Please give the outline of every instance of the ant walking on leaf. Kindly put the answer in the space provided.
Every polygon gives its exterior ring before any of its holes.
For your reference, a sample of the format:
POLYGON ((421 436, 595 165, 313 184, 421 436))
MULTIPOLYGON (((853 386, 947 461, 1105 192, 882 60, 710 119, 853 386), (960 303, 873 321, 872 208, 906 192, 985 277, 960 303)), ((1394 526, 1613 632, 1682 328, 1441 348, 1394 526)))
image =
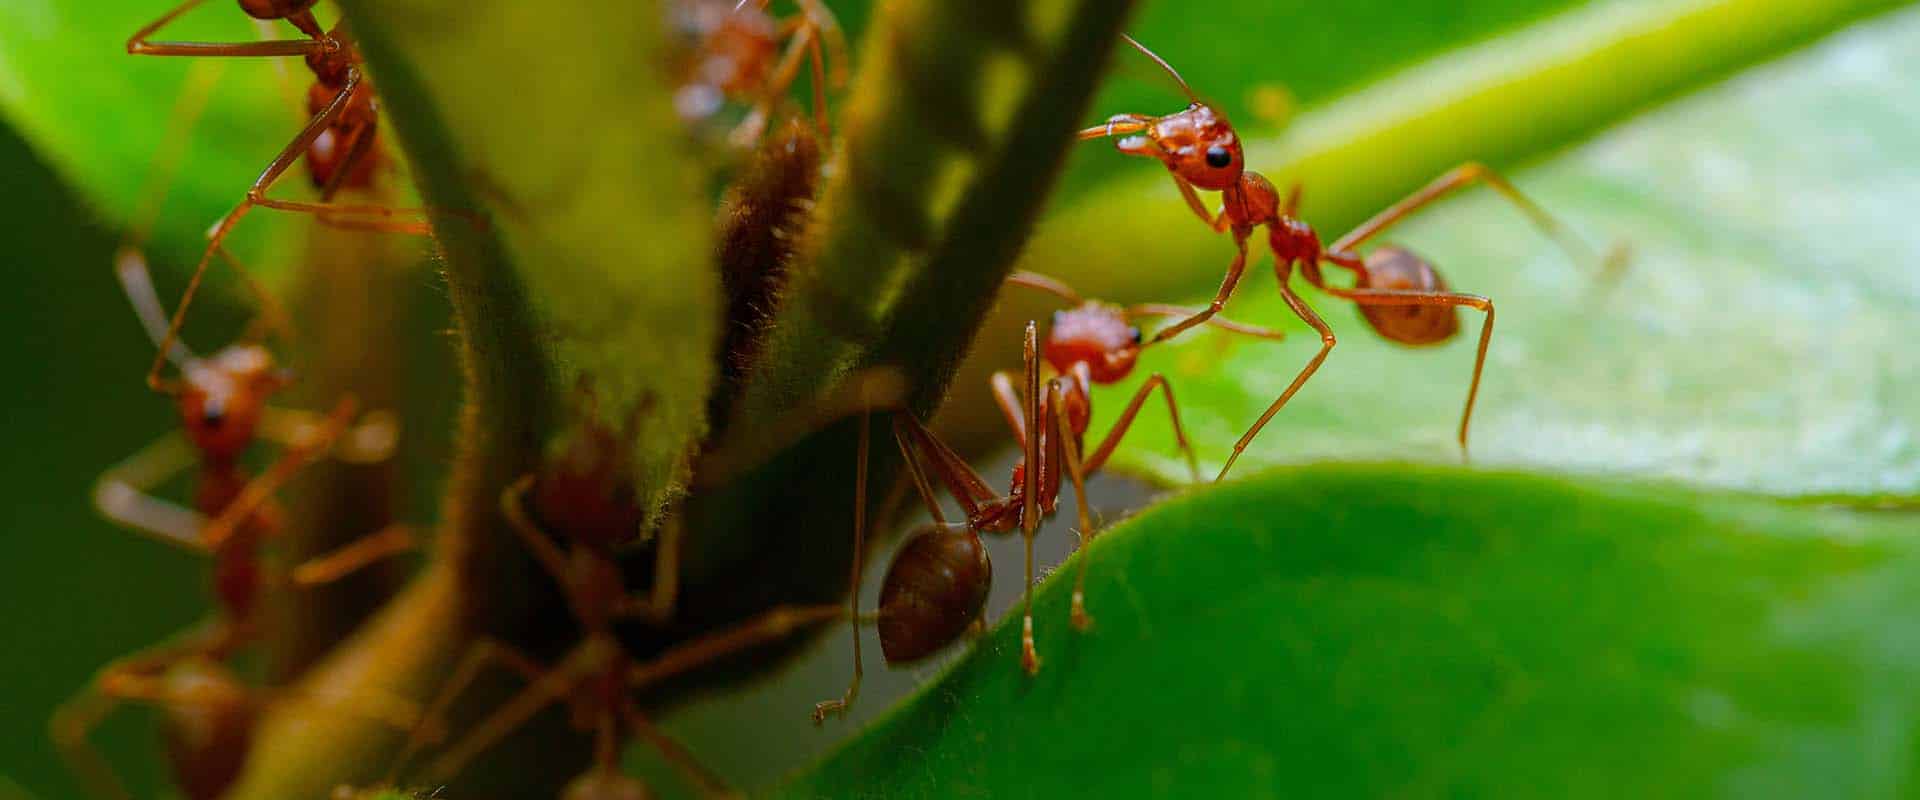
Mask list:
MULTIPOLYGON (((1040 522, 1055 513, 1064 478, 1074 485, 1082 548, 1097 534, 1085 491, 1085 480, 1104 466, 1156 389, 1164 396, 1177 444, 1197 478, 1197 461, 1182 426, 1171 384, 1161 374, 1150 375, 1090 452, 1085 441, 1092 417, 1091 387, 1115 383, 1131 374, 1142 348, 1151 344, 1133 322, 1145 318, 1190 317, 1196 310, 1152 303, 1125 308, 1085 299, 1063 282, 1037 273, 1017 272, 1006 282, 1051 293, 1074 306, 1055 313, 1043 348, 1034 322, 1025 331, 1023 385, 1004 370, 991 376, 992 393, 1022 451, 1005 495, 997 494, 977 471, 908 412, 893 413, 895 439, 907 471, 934 522, 900 547, 884 576, 877 611, 862 614, 858 609, 864 550, 868 431, 864 419, 860 427, 856 473, 855 543, 849 616, 853 621, 854 674, 844 696, 815 705, 814 721, 845 711, 857 695, 862 672, 858 623, 874 622, 887 663, 907 663, 926 657, 979 626, 993 572, 980 534, 1020 531, 1027 545, 1021 664, 1030 675, 1042 666, 1034 644, 1031 594, 1034 577, 1033 543, 1040 522), (935 496, 929 470, 967 514, 964 523, 948 523, 935 496), (1053 373, 1042 380, 1042 363, 1053 373)), ((1093 619, 1085 610, 1084 585, 1089 559, 1083 557, 1072 597, 1071 620, 1076 629, 1089 629, 1093 619)), ((1214 317, 1208 323, 1230 332, 1272 340, 1280 333, 1214 317)))
MULTIPOLYGON (((373 414, 353 427, 357 401, 345 397, 326 415, 275 408, 267 401, 292 381, 261 340, 283 317, 261 289, 248 283, 264 309, 240 340, 204 358, 166 334, 167 322, 141 250, 178 143, 164 149, 149 195, 116 257, 116 274, 140 321, 165 361, 177 365, 179 376, 152 381, 156 389, 172 398, 185 435, 168 435, 108 470, 95 487, 94 502, 104 516, 127 527, 213 559, 214 617, 179 640, 116 661, 103 668, 86 691, 60 708, 52 722, 52 733, 63 754, 94 795, 117 798, 130 796, 87 740, 90 730, 124 701, 148 702, 162 709, 164 737, 179 787, 192 798, 218 797, 243 767, 254 717, 273 694, 249 689, 224 662, 261 636, 261 592, 282 580, 262 562, 262 551, 283 525, 273 494, 305 466, 329 452, 344 460, 369 463, 388 459, 397 433, 391 415, 373 414), (196 464, 198 481, 191 508, 151 495, 151 490, 196 464), (261 437, 283 445, 282 455, 262 473, 250 477, 240 462, 245 452, 261 437)), ((296 586, 323 585, 411 545, 407 529, 394 525, 295 568, 289 576, 296 586)), ((411 724, 411 705, 391 698, 354 697, 350 709, 402 726, 411 724)), ((194 90, 183 96, 178 124, 192 119, 202 95, 194 90)))
POLYGON ((1487 184, 1515 205, 1578 264, 1591 266, 1603 275, 1620 261, 1616 252, 1602 265, 1579 239, 1501 176, 1480 163, 1456 167, 1329 244, 1295 214, 1300 196, 1297 186, 1284 201, 1268 179, 1245 167, 1241 141, 1223 113, 1201 100, 1168 63, 1128 35, 1125 41, 1167 71, 1191 102, 1184 110, 1168 115, 1120 114, 1077 135, 1082 140, 1117 137, 1116 148, 1124 154, 1158 159, 1165 166, 1191 211, 1216 232, 1231 233, 1237 252, 1210 304, 1158 332, 1153 341, 1166 340, 1217 315, 1240 281, 1248 261, 1248 240, 1258 227, 1266 226, 1280 293, 1292 312, 1321 335, 1321 349, 1237 442, 1217 477, 1224 478, 1244 449, 1320 367, 1337 342, 1333 331, 1289 285, 1296 265, 1307 282, 1334 297, 1355 302, 1370 326, 1387 339, 1410 345, 1436 344, 1458 332, 1457 307, 1471 307, 1485 313, 1469 389, 1458 430, 1458 441, 1465 454, 1469 425, 1494 324, 1494 301, 1481 295, 1453 292, 1432 265, 1406 249, 1384 246, 1363 257, 1355 250, 1404 219, 1450 193, 1478 182, 1487 184), (1328 264, 1351 271, 1356 278, 1351 288, 1328 284, 1321 269, 1328 264), (1212 212, 1199 195, 1200 190, 1221 193, 1221 209, 1212 212))

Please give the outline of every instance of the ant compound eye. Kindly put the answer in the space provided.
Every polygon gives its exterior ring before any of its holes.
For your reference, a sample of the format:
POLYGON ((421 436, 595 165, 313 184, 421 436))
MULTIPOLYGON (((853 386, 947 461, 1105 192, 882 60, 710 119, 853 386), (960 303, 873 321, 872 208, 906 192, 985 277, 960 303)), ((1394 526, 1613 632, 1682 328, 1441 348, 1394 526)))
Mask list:
POLYGON ((1224 146, 1215 145, 1208 148, 1205 154, 1206 163, 1210 166, 1216 168, 1224 168, 1230 165, 1233 160, 1232 152, 1224 146))
POLYGON ((201 421, 207 428, 219 428, 225 421, 225 409, 221 404, 209 402, 202 411, 201 421))
POLYGON ((1131 326, 1129 330, 1131 341, 1133 345, 1137 346, 1141 344, 1143 340, 1143 335, 1141 329, 1136 326, 1131 326))

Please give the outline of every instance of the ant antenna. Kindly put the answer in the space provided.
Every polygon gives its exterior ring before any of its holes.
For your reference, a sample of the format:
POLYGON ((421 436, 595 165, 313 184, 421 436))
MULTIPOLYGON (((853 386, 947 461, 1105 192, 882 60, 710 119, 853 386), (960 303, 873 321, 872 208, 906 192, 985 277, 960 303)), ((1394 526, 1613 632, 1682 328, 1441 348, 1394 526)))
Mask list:
MULTIPOLYGON (((116 272, 125 292, 142 324, 155 345, 160 346, 165 339, 168 322, 154 287, 144 257, 136 247, 124 247, 117 253, 116 272)), ((181 368, 196 358, 183 342, 176 338, 167 344, 166 358, 181 368)))
POLYGON ((1122 33, 1122 38, 1137 50, 1155 62, 1168 74, 1173 78, 1187 97, 1195 104, 1203 104, 1200 99, 1181 76, 1168 62, 1128 34, 1122 33))

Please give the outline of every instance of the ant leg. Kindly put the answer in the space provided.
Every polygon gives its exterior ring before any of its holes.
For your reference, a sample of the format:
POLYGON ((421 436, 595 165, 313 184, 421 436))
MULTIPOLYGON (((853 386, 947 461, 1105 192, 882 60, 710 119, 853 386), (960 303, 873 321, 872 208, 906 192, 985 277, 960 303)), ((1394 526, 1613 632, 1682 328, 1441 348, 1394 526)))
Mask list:
POLYGON ((547 670, 518 694, 496 709, 494 713, 472 728, 467 736, 445 751, 428 766, 426 775, 433 782, 443 781, 457 774, 474 757, 490 747, 542 709, 560 700, 584 680, 605 668, 608 656, 607 643, 597 639, 589 639, 574 647, 560 663, 547 670))
POLYGON ((1172 177, 1183 198, 1192 212, 1217 233, 1227 231, 1230 226, 1230 219, 1223 208, 1217 215, 1209 211, 1192 183, 1176 174, 1172 177))
POLYGON ((858 617, 858 605, 863 579, 867 493, 869 468, 870 420, 863 414, 859 427, 855 482, 854 535, 848 606, 848 618, 853 650, 853 670, 849 685, 840 699, 817 702, 811 715, 815 725, 822 724, 828 714, 843 714, 856 697, 863 674, 863 664, 858 617))
MULTIPOLYGON (((903 448, 923 453, 931 460, 930 467, 946 486, 949 492, 961 505, 970 521, 976 518, 985 507, 1003 499, 962 457, 909 413, 899 411, 895 416, 896 436, 902 443, 903 448)), ((930 507, 937 507, 937 503, 930 503, 930 507)))
POLYGON ((827 57, 831 64, 827 78, 827 84, 836 88, 844 86, 849 78, 850 51, 844 32, 838 23, 837 18, 826 5, 818 0, 797 0, 797 4, 811 22, 827 51, 827 57))
POLYGON ((285 339, 295 338, 291 319, 284 308, 241 262, 221 245, 216 249, 221 258, 239 277, 243 285, 258 305, 259 311, 249 323, 241 338, 250 342, 263 342, 270 333, 276 333, 285 339))
POLYGON ((1171 383, 1161 373, 1153 373, 1135 393, 1106 435, 1085 462, 1084 474, 1091 474, 1098 471, 1109 458, 1127 432, 1147 399, 1156 387, 1163 390, 1177 443, 1187 460, 1194 483, 1200 482, 1196 455, 1184 431, 1171 383))
POLYGON ((589 639, 571 649, 559 664, 541 674, 531 685, 497 708, 490 718, 483 719, 467 733, 467 738, 448 748, 431 764, 426 765, 426 774, 433 781, 444 781, 455 775, 476 756, 517 729, 541 710, 558 702, 570 691, 607 665, 607 651, 599 639, 589 639))
MULTIPOLYGON (((679 742, 653 725, 629 698, 618 711, 630 728, 653 747, 677 770, 692 783, 700 787, 702 794, 709 797, 737 797, 741 796, 716 774, 700 764, 697 758, 679 742)), ((600 762, 603 769, 614 770, 618 769, 618 755, 614 740, 613 731, 609 728, 604 740, 606 744, 600 746, 609 748, 600 762)), ((609 719, 616 712, 608 710, 609 719)))
POLYGON ((748 115, 729 136, 736 146, 747 146, 760 138, 775 105, 798 75, 800 67, 816 34, 811 25, 803 21, 796 26, 787 49, 761 89, 761 95, 748 115))
POLYGON ((1279 212, 1282 218, 1296 218, 1303 194, 1303 185, 1296 181, 1291 186, 1279 212))
POLYGON ((639 690, 723 658, 763 645, 789 638, 798 631, 822 623, 845 618, 847 610, 835 604, 810 606, 778 606, 731 627, 678 644, 660 653, 647 662, 633 666, 628 675, 629 688, 639 690))
POLYGON ((901 417, 910 418, 911 414, 897 413, 894 418, 894 433, 896 446, 902 457, 904 467, 913 486, 933 521, 942 527, 947 524, 939 503, 908 430, 908 422, 901 417))
POLYGON ((819 32, 817 27, 808 44, 810 75, 810 82, 816 122, 823 142, 830 138, 831 128, 828 112, 825 84, 825 72, 819 32))
POLYGON ((115 711, 123 701, 151 695, 151 691, 139 691, 170 666, 185 659, 219 652, 232 642, 233 632, 224 625, 213 623, 193 629, 180 640, 161 644, 115 660, 101 669, 81 692, 58 707, 49 721, 49 734, 67 765, 91 795, 101 798, 132 799, 109 764, 88 738, 91 731, 115 711))
POLYGON ((446 711, 453 701, 489 666, 502 666, 525 678, 530 683, 537 683, 550 672, 546 667, 518 650, 492 638, 482 638, 470 646, 452 673, 450 678, 420 715, 399 753, 389 768, 384 782, 391 783, 419 751, 427 745, 440 739, 446 711))
POLYGON ((1625 251, 1616 247, 1604 262, 1564 225, 1525 195, 1498 173, 1482 164, 1470 162, 1449 171, 1344 235, 1327 249, 1331 252, 1347 252, 1448 194, 1477 182, 1485 183, 1523 212, 1537 228, 1550 238, 1577 264, 1603 278, 1619 269, 1625 251))
POLYGON ((1236 443, 1224 466, 1216 478, 1216 482, 1222 480, 1249 443, 1295 394, 1323 363, 1338 341, 1332 331, 1313 309, 1294 293, 1288 284, 1293 263, 1276 264, 1276 272, 1282 297, 1297 316, 1306 322, 1320 334, 1323 344, 1319 351, 1298 374, 1293 381, 1236 443))
POLYGON ((678 511, 667 515, 657 536, 653 583, 650 591, 646 596, 633 595, 623 599, 616 613, 623 617, 639 617, 657 625, 663 625, 670 621, 676 604, 678 587, 680 550, 685 528, 684 519, 678 511))
POLYGON ((1022 270, 1016 270, 1010 274, 1004 283, 1044 291, 1055 295, 1075 307, 1084 304, 1086 300, 1063 281, 1040 273, 1022 270))
POLYGON ((201 537, 209 549, 216 548, 270 499, 271 495, 302 469, 331 447, 332 443, 344 432, 357 407, 357 400, 349 396, 343 397, 321 427, 305 442, 289 446, 275 463, 247 484, 229 505, 206 526, 201 537))
POLYGON ((561 589, 577 619, 587 619, 590 615, 583 613, 586 606, 573 590, 567 557, 548 535, 537 526, 525 510, 524 498, 536 480, 536 475, 526 474, 503 490, 499 501, 502 514, 530 552, 561 589))
POLYGON ((310 587, 328 584, 379 561, 412 550, 414 543, 410 526, 396 523, 297 565, 289 574, 295 586, 310 587))
MULTIPOLYGON (((202 112, 225 65, 217 61, 202 61, 191 66, 186 86, 176 100, 163 141, 152 167, 140 200, 129 218, 128 230, 115 257, 116 273, 143 326, 163 357, 179 366, 194 358, 190 350, 177 341, 166 346, 167 316, 155 290, 142 248, 155 224, 167 192, 190 140, 189 133, 202 112)), ((172 389, 170 382, 168 386, 155 386, 164 391, 172 389)))
POLYGON ((308 11, 287 19, 313 38, 298 40, 285 40, 236 43, 149 41, 152 36, 186 12, 199 5, 203 0, 186 0, 181 4, 135 32, 126 43, 129 54, 164 56, 217 56, 240 57, 307 56, 336 50, 340 45, 324 36, 308 11))
POLYGON ((1445 292, 1426 292, 1378 289, 1348 289, 1328 288, 1330 294, 1349 299, 1361 305, 1400 306, 1469 306, 1485 313, 1468 393, 1458 429, 1457 437, 1464 458, 1467 451, 1469 426, 1477 395, 1495 321, 1495 308, 1491 299, 1479 295, 1445 292))
POLYGON ((1024 447, 1028 436, 1023 410, 1024 404, 1017 389, 1013 385, 1011 373, 1001 370, 993 373, 990 377, 990 384, 995 401, 1014 436, 1018 446, 1024 447))
MULTIPOLYGON (((359 422, 339 436, 328 453, 338 461, 355 464, 377 464, 392 458, 399 434, 399 420, 393 412, 382 409, 362 414, 359 422)), ((261 438, 278 443, 285 447, 295 447, 310 441, 326 427, 328 417, 304 410, 269 407, 264 410, 257 431, 261 438)))
POLYGON ((1222 309, 1243 275, 1248 255, 1246 236, 1235 230, 1234 238, 1237 251, 1215 296, 1206 307, 1192 315, 1156 333, 1149 344, 1165 341, 1194 326, 1206 322, 1222 309))
POLYGON ((143 247, 159 215, 163 202, 191 140, 190 133, 204 111, 213 89, 225 68, 224 61, 195 61, 190 67, 185 86, 177 98, 140 200, 129 217, 128 231, 122 242, 122 251, 143 247))
MULTIPOLYGON (((1204 324, 1227 332, 1276 341, 1285 338, 1285 333, 1279 330, 1247 324, 1216 315, 1208 318, 1204 324)), ((1175 305, 1152 303, 1133 305, 1126 310, 1125 314, 1128 318, 1145 317, 1182 317, 1202 313, 1199 309, 1175 305)))
POLYGON ((356 70, 350 73, 343 88, 274 159, 249 190, 243 201, 219 221, 209 233, 209 244, 196 265, 162 339, 147 379, 150 386, 158 390, 162 388, 161 371, 172 343, 178 336, 188 310, 212 258, 232 228, 257 203, 256 196, 263 196, 264 190, 292 165, 344 110, 361 77, 356 70))
POLYGON ((89 795, 97 798, 116 800, 132 800, 132 796, 113 770, 110 764, 89 739, 89 733, 118 708, 120 699, 104 692, 96 685, 90 686, 57 708, 49 723, 49 735, 70 771, 89 795))
POLYGON ((1066 408, 1066 397, 1059 380, 1050 382, 1048 392, 1049 416, 1053 418, 1056 427, 1054 432, 1059 438, 1067 472, 1075 491, 1079 526, 1076 532, 1079 538, 1078 548, 1084 552, 1071 603, 1071 623, 1078 630, 1084 631, 1091 627, 1092 619, 1085 611, 1084 584, 1092 553, 1086 549, 1097 534, 1089 506, 1084 478, 1087 473, 1080 457, 1079 446, 1067 415, 1060 410, 1066 408))
POLYGON ((113 522, 195 552, 206 553, 212 551, 202 534, 206 518, 198 512, 149 494, 149 490, 194 464, 194 455, 181 434, 170 433, 138 451, 102 474, 94 486, 93 503, 99 512, 113 522))
POLYGON ((1021 512, 1022 533, 1025 545, 1025 569, 1022 647, 1022 668, 1030 675, 1037 674, 1042 662, 1035 648, 1033 632, 1032 601, 1034 578, 1034 545, 1038 524, 1038 475, 1041 470, 1039 445, 1040 437, 1040 396, 1037 336, 1037 326, 1029 320, 1024 334, 1024 353, 1026 377, 1026 428, 1035 434, 1027 437, 1024 446, 1023 493, 1021 512))

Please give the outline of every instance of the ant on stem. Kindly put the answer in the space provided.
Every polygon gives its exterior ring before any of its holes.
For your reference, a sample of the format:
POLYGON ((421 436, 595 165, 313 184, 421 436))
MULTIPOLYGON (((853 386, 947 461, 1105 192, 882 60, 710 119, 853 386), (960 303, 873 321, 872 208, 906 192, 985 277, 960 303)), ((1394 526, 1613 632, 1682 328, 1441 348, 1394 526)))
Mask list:
POLYGON ((820 0, 796 0, 798 15, 780 21, 767 12, 772 0, 676 0, 671 16, 674 29, 693 44, 675 69, 680 85, 674 96, 675 109, 687 123, 703 122, 719 113, 728 99, 752 102, 751 110, 728 136, 736 146, 746 146, 761 138, 773 109, 798 76, 803 58, 810 69, 813 115, 822 141, 831 133, 826 106, 826 87, 838 88, 846 83, 847 43, 835 17, 820 0), (829 74, 822 48, 832 51, 832 68, 829 74))
MULTIPOLYGON (((260 21, 285 20, 307 38, 244 42, 153 41, 155 34, 204 0, 187 0, 135 32, 126 44, 128 53, 138 55, 204 57, 302 57, 314 77, 306 98, 310 121, 272 160, 250 186, 241 202, 210 229, 207 245, 164 332, 147 380, 156 390, 163 385, 162 370, 207 267, 232 229, 254 206, 308 214, 326 225, 432 236, 433 230, 426 217, 440 212, 431 208, 396 208, 382 205, 339 203, 333 197, 344 188, 369 188, 382 157, 378 150, 379 103, 372 86, 361 71, 361 57, 344 19, 329 30, 323 29, 311 10, 318 0, 238 0, 241 11, 260 21), (303 156, 320 197, 317 203, 270 198, 266 192, 303 156)), ((477 217, 455 212, 479 226, 477 217)))
POLYGON ((1561 224, 1490 168, 1472 163, 1455 168, 1327 245, 1307 223, 1297 218, 1298 187, 1283 201, 1268 179, 1245 167, 1240 139, 1223 113, 1201 100, 1169 63, 1128 35, 1125 41, 1167 71, 1191 102, 1184 110, 1168 115, 1119 114, 1078 134, 1080 140, 1122 137, 1114 143, 1122 154, 1155 158, 1163 163, 1192 212, 1216 232, 1231 233, 1237 251, 1218 290, 1208 306, 1160 331, 1153 341, 1167 340, 1219 313, 1239 282, 1249 259, 1247 241, 1259 226, 1266 226, 1280 293, 1294 314, 1320 334, 1322 347, 1281 394, 1238 441, 1218 476, 1223 479, 1248 444, 1319 368, 1337 342, 1333 331, 1288 284, 1296 264, 1307 282, 1330 295, 1356 303, 1370 326, 1390 340, 1411 345, 1435 344, 1452 337, 1459 329, 1455 310, 1463 305, 1486 313, 1458 435, 1463 455, 1494 321, 1494 304, 1488 297, 1452 292, 1431 264, 1403 248, 1382 248, 1363 258, 1354 249, 1447 194, 1475 183, 1486 183, 1520 210, 1577 263, 1596 266, 1597 274, 1606 274, 1621 260, 1618 251, 1602 264, 1561 224), (1327 284, 1321 271, 1323 263, 1345 268, 1356 275, 1352 289, 1327 284), (1222 203, 1218 213, 1209 210, 1197 191, 1220 191, 1222 203))
MULTIPOLYGON (((677 567, 678 518, 670 518, 661 534, 654 586, 648 595, 630 595, 614 552, 638 539, 644 517, 625 469, 639 411, 620 432, 587 421, 571 436, 567 448, 540 471, 523 477, 502 491, 501 514, 541 566, 559 585, 571 611, 585 632, 582 640, 550 666, 504 643, 485 638, 470 648, 430 706, 391 769, 390 780, 427 742, 451 703, 489 666, 503 666, 525 677, 530 685, 477 724, 427 766, 427 775, 438 782, 452 778, 472 759, 547 706, 566 700, 576 726, 595 734, 594 765, 563 790, 563 797, 647 797, 644 785, 619 771, 619 754, 633 733, 651 742, 673 766, 711 794, 728 794, 725 784, 649 721, 632 699, 633 692, 715 661, 782 639, 806 627, 839 617, 839 606, 776 607, 735 626, 682 643, 644 662, 631 656, 613 632, 617 622, 638 617, 659 620, 671 612, 677 567)), ((594 420, 592 392, 582 383, 584 410, 576 419, 594 420)))
MULTIPOLYGON (((815 704, 814 722, 845 711, 857 695, 862 673, 858 624, 875 622, 886 662, 912 662, 943 648, 980 622, 993 572, 980 533, 1007 533, 1019 528, 1027 546, 1021 664, 1030 675, 1042 664, 1034 646, 1032 612, 1033 544, 1040 521, 1056 512, 1063 476, 1075 487, 1081 549, 1097 535, 1085 491, 1084 480, 1105 465, 1156 388, 1165 398, 1175 438, 1197 480, 1197 461, 1182 426, 1170 382, 1157 372, 1142 384, 1095 448, 1083 458, 1092 409, 1091 386, 1119 382, 1132 372, 1141 349, 1151 344, 1132 322, 1139 318, 1192 316, 1193 309, 1157 304, 1122 307, 1087 300, 1061 281, 1032 272, 1015 272, 1006 283, 1049 292, 1075 306, 1055 313, 1043 350, 1035 322, 1027 323, 1024 347, 1024 391, 1016 388, 1012 374, 998 371, 991 378, 993 394, 1023 452, 1005 495, 996 494, 978 472, 908 412, 893 413, 895 440, 912 481, 934 522, 900 547, 884 576, 877 611, 862 614, 858 609, 864 552, 868 424, 861 422, 856 469, 855 552, 847 617, 853 621, 854 674, 843 697, 815 704), (928 468, 967 513, 963 523, 947 523, 928 477, 928 468), (1042 382, 1042 360, 1054 373, 1042 382)), ((1084 586, 1090 558, 1082 558, 1072 598, 1071 621, 1075 629, 1089 629, 1093 618, 1085 611, 1084 586)), ((1229 332, 1269 339, 1279 338, 1279 332, 1216 318, 1209 323, 1229 332)))
MULTIPOLYGON (((260 637, 259 602, 262 590, 281 578, 268 575, 260 553, 281 528, 281 513, 271 495, 305 466, 330 451, 343 460, 373 464, 390 456, 397 430, 390 415, 370 414, 359 426, 350 428, 358 403, 345 397, 326 415, 274 408, 267 401, 292 381, 260 339, 284 317, 260 287, 247 282, 264 309, 240 340, 205 358, 165 334, 167 322, 141 249, 178 147, 164 148, 152 189, 116 258, 116 273, 134 311, 163 358, 177 365, 181 377, 158 382, 155 388, 173 398, 185 435, 172 434, 138 451, 100 476, 93 499, 103 516, 136 531, 213 558, 214 617, 179 640, 117 660, 102 669, 85 692, 63 705, 51 722, 53 738, 90 791, 105 798, 129 796, 87 739, 88 732, 125 700, 156 704, 164 712, 164 733, 179 785, 191 797, 217 797, 243 766, 253 720, 266 697, 242 684, 223 662, 260 637), (197 463, 198 481, 191 509, 151 495, 150 490, 197 463), (241 455, 260 437, 280 443, 285 451, 264 473, 250 477, 240 463, 241 455)), ((406 527, 391 526, 296 567, 289 576, 295 586, 326 584, 412 545, 406 527)), ((374 704, 356 710, 404 726, 412 721, 406 701, 366 696, 354 702, 374 704)), ((198 93, 183 95, 181 123, 197 112, 198 93)))

